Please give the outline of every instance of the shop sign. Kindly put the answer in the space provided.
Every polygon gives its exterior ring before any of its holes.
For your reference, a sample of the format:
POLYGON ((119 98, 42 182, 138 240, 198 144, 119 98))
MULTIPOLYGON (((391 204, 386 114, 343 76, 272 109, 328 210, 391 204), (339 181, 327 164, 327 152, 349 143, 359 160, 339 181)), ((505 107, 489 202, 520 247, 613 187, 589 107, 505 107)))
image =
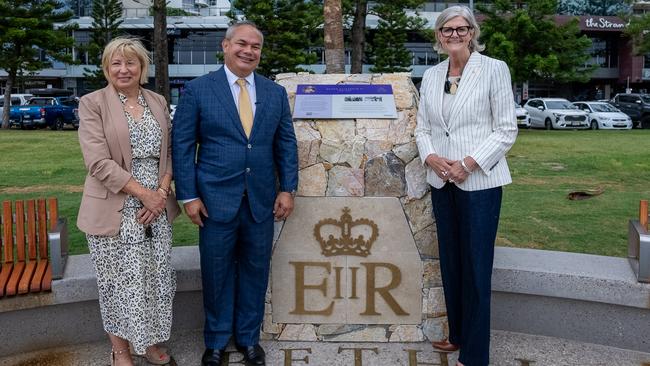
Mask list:
POLYGON ((626 24, 621 20, 617 18, 611 17, 607 18, 603 17, 594 18, 596 17, 585 17, 583 19, 584 29, 597 29, 616 30, 620 30, 625 28, 626 24))

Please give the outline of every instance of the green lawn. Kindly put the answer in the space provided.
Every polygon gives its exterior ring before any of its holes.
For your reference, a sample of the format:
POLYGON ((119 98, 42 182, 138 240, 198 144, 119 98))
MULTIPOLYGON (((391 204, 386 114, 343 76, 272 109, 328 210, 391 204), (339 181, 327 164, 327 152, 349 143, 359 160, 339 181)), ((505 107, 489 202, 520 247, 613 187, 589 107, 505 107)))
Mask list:
MULTIPOLYGON (((514 182, 505 188, 500 227, 497 245, 578 252, 625 257, 627 249, 627 221, 637 215, 639 198, 650 198, 650 130, 618 131, 534 131, 520 131, 518 139, 508 158, 514 182), (566 199, 569 192, 603 188, 605 193, 587 200, 573 201, 566 199)), ((1 130, 0 138, 0 200, 37 197, 58 196, 61 215, 68 218, 73 253, 87 253, 84 236, 76 228, 75 223, 85 171, 75 131, 37 131, 1 130)), ((198 234, 185 215, 174 223, 174 241, 176 245, 198 243, 198 234)))

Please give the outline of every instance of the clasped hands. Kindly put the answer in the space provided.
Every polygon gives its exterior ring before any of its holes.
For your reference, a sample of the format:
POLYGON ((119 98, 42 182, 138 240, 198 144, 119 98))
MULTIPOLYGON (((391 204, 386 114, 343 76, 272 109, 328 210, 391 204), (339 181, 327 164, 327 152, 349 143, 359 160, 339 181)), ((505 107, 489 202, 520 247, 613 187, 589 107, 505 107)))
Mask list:
POLYGON ((150 224, 164 212, 166 206, 167 194, 161 190, 151 190, 147 189, 145 193, 139 198, 143 204, 144 208, 139 209, 136 216, 139 223, 145 225, 145 226, 150 224))
MULTIPOLYGON (((446 182, 448 181, 454 183, 462 183, 466 180, 470 173, 465 170, 461 163, 461 160, 452 160, 432 154, 426 158, 425 162, 442 180, 446 182)), ((465 162, 469 169, 473 171, 477 165, 473 158, 467 156, 465 162)))

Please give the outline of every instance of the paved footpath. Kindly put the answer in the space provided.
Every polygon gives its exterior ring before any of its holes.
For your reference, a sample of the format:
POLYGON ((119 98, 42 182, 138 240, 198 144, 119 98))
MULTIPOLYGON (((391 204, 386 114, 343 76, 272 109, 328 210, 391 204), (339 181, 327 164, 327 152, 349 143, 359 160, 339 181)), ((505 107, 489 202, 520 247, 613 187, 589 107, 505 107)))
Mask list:
MULTIPOLYGON (((437 354, 428 343, 349 343, 311 342, 274 342, 266 341, 262 343, 266 350, 268 366, 402 366, 431 365, 454 366, 458 354, 437 354)), ((650 354, 560 339, 499 331, 492 331, 491 365, 502 366, 650 366, 650 354)), ((108 341, 83 344, 73 347, 66 347, 22 355, 0 358, 0 366, 109 366, 109 348, 108 341)), ((203 350, 201 331, 193 331, 176 334, 168 344, 175 360, 169 366, 199 366, 201 354, 203 350)), ((241 365, 241 355, 233 351, 230 355, 230 365, 241 365)), ((136 365, 148 365, 144 360, 138 358, 136 365)))

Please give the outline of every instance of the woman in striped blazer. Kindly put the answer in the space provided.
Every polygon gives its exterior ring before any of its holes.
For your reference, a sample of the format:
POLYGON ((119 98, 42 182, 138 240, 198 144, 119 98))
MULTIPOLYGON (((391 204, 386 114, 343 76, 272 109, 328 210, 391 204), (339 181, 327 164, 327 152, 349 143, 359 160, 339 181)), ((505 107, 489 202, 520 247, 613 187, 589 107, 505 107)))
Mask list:
POLYGON ((489 363, 491 277, 495 242, 500 210, 503 185, 511 183, 511 178, 505 156, 515 141, 517 129, 509 69, 504 62, 484 56, 478 53, 485 48, 478 43, 480 29, 470 9, 464 6, 453 6, 444 10, 437 19, 435 26, 436 42, 434 48, 439 52, 448 54, 449 58, 426 71, 420 88, 420 103, 417 117, 416 140, 422 162, 426 166, 438 236, 441 268, 449 325, 449 340, 433 343, 434 347, 447 351, 460 350, 458 365, 483 366, 489 363))

